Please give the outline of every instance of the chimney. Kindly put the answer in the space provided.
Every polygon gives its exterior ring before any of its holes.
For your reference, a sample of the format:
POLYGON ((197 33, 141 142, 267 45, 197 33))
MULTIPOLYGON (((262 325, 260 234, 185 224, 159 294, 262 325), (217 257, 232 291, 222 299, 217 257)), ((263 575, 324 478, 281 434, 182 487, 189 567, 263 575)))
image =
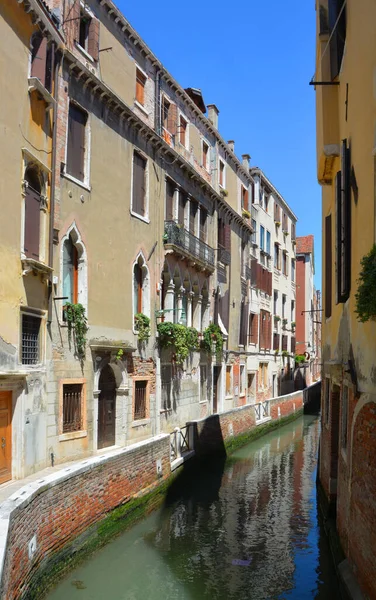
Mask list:
POLYGON ((234 152, 234 144, 235 144, 234 140, 230 140, 226 143, 228 143, 228 147, 229 146, 231 151, 234 152))
POLYGON ((245 170, 249 173, 250 167, 249 162, 251 158, 249 154, 243 154, 242 157, 242 164, 245 170))
POLYGON ((208 106, 207 104, 208 114, 208 118, 216 130, 218 130, 218 119, 219 111, 216 105, 214 104, 209 104, 208 106))

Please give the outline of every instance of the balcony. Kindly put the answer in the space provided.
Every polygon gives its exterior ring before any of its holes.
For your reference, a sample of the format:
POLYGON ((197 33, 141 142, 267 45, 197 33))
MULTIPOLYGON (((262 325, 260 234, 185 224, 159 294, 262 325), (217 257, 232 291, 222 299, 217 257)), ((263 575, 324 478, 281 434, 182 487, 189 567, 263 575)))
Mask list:
POLYGON ((231 263, 231 255, 229 250, 228 250, 223 246, 219 244, 218 245, 218 261, 225 265, 230 265, 231 263))
POLYGON ((174 250, 192 260, 192 261, 209 270, 214 271, 215 260, 214 257, 214 249, 210 247, 205 243, 185 229, 181 227, 174 221, 165 221, 165 227, 164 242, 165 248, 172 246, 174 250))

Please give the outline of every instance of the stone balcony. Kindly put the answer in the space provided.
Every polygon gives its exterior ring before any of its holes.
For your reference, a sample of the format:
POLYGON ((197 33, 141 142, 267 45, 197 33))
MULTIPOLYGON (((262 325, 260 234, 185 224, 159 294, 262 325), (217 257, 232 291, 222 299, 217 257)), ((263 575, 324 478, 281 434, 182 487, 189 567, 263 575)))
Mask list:
POLYGON ((215 250, 174 221, 165 221, 164 245, 165 249, 175 252, 186 258, 190 259, 193 264, 203 269, 208 270, 213 272, 215 267, 215 250))

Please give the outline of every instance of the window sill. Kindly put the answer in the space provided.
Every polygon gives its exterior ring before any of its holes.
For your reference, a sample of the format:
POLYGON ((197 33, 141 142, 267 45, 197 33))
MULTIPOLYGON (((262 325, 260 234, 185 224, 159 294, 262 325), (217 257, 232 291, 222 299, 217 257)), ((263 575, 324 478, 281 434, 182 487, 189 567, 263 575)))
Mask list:
POLYGON ((59 435, 59 442, 62 441, 68 441, 82 438, 87 437, 87 433, 86 429, 81 431, 75 432, 70 432, 64 433, 59 435))
POLYGON ((88 53, 86 49, 81 46, 78 42, 75 42, 75 45, 78 50, 89 60, 93 63, 94 67, 96 63, 96 62, 92 56, 88 53))
POLYGON ((45 101, 47 105, 47 109, 53 108, 56 104, 55 100, 51 94, 45 87, 42 83, 39 78, 35 77, 28 77, 28 89, 29 93, 36 92, 45 101))
POLYGON ((130 212, 132 216, 148 224, 150 224, 150 219, 147 217, 142 216, 135 212, 131 209, 130 212))
POLYGON ((89 183, 81 181, 76 178, 68 173, 65 172, 61 174, 65 178, 73 182, 84 189, 89 192, 91 192, 91 187, 89 184, 89 183))
POLYGON ((233 399, 234 397, 232 393, 231 395, 227 395, 225 396, 225 400, 233 399))
POLYGON ((149 425, 151 421, 150 418, 144 418, 146 419, 133 420, 132 423, 132 428, 134 428, 149 425))
POLYGON ((25 276, 31 272, 36 273, 41 273, 44 275, 48 275, 53 272, 53 268, 41 262, 31 258, 25 257, 21 257, 22 269, 22 275, 25 276))
POLYGON ((206 399, 205 400, 201 400, 200 399, 199 404, 205 404, 209 401, 206 399))
POLYGON ((150 114, 142 104, 136 100, 134 102, 134 106, 138 108, 139 110, 145 114, 145 116, 149 117, 150 114))

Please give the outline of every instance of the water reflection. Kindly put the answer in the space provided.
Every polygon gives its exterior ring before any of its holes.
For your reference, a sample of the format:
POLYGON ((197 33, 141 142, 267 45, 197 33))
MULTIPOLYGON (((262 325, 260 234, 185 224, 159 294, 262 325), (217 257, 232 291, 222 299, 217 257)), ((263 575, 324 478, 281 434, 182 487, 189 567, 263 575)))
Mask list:
POLYGON ((136 600, 151 599, 256 599, 314 598, 333 600, 338 597, 334 572, 329 556, 329 551, 317 516, 315 480, 319 434, 319 421, 307 416, 242 448, 226 462, 207 463, 199 471, 188 468, 171 489, 164 510, 149 517, 113 542, 67 579, 49 598, 56 600, 68 597, 95 600, 100 598, 136 600), (72 583, 77 580, 83 581, 86 588, 77 592, 72 583), (106 587, 98 581, 98 572, 106 573, 106 587), (119 557, 124 567, 119 570, 119 557))

